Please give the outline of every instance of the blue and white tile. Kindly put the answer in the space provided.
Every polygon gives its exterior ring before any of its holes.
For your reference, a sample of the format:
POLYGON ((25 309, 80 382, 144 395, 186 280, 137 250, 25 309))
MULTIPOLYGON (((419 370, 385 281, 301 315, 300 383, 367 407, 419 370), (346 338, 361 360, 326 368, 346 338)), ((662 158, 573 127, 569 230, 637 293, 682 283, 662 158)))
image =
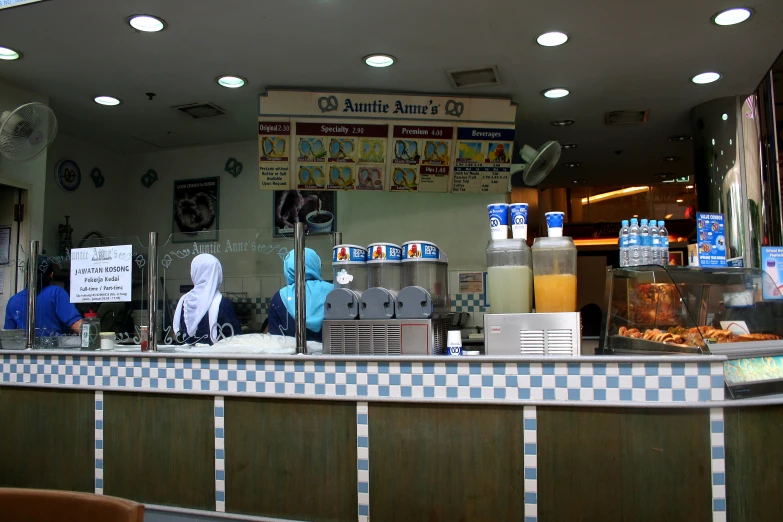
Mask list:
POLYGON ((224 431, 225 427, 224 421, 225 413, 224 397, 217 395, 214 400, 215 450, 215 496, 216 506, 215 510, 218 512, 225 512, 225 496, 226 492, 225 483, 225 435, 224 431))
POLYGON ((710 413, 711 464, 712 482, 712 488, 713 522, 726 522, 727 518, 726 501, 726 481, 725 458, 724 421, 724 414, 722 408, 711 408, 710 413))
POLYGON ((369 408, 367 402, 357 402, 357 476, 358 498, 358 522, 369 522, 369 508, 370 504, 369 483, 369 442, 368 419, 369 408))
POLYGON ((523 420, 524 478, 524 522, 537 522, 537 422, 536 407, 532 406, 525 406, 523 409, 523 420))
POLYGON ((104 417, 103 396, 103 392, 99 390, 95 392, 94 403, 95 431, 94 435, 95 443, 94 469, 95 473, 94 480, 94 493, 102 496, 104 487, 103 484, 104 477, 103 473, 104 463, 103 447, 104 439, 103 434, 104 430, 103 423, 104 417))

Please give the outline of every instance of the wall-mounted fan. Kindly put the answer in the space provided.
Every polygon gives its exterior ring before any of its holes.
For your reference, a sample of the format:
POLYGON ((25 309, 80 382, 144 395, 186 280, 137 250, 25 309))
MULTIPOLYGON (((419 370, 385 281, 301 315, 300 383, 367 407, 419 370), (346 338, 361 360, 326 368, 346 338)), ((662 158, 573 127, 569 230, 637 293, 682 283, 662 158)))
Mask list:
POLYGON ((511 176, 522 172, 522 179, 525 185, 530 186, 535 186, 542 182, 548 175, 557 163, 561 154, 561 147, 559 143, 555 141, 548 141, 541 148, 537 150, 528 145, 524 145, 520 152, 523 163, 511 165, 511 176))
POLYGON ((11 112, 7 111, 0 116, 0 154, 9 160, 18 161, 28 161, 38 156, 52 143, 56 136, 58 127, 54 112, 45 103, 33 102, 21 106, 11 112))

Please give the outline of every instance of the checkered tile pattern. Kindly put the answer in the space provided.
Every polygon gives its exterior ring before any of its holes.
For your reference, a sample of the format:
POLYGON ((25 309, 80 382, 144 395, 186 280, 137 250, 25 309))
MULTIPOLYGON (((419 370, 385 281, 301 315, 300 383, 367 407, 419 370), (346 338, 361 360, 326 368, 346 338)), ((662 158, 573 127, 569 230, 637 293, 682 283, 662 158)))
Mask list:
POLYGON ((369 485, 369 452, 368 445, 369 441, 368 422, 368 402, 357 402, 357 473, 358 495, 358 522, 369 522, 369 506, 370 502, 369 485))
POLYGON ((0 361, 0 384, 33 384, 37 386, 84 385, 131 391, 200 391, 295 396, 313 396, 349 399, 404 398, 428 400, 451 399, 479 400, 503 403, 513 401, 668 403, 691 403, 723 400, 723 364, 719 361, 691 362, 600 362, 464 362, 448 359, 441 362, 348 362, 321 360, 248 360, 141 357, 68 356, 35 354, 5 354, 0 361))
POLYGON ((710 413, 711 459, 712 483, 713 509, 713 522, 726 522, 727 518, 726 507, 726 484, 725 461, 724 428, 724 417, 722 408, 711 408, 710 413))
POLYGON ((224 421, 224 397, 217 395, 214 399, 214 414, 215 436, 215 488, 216 512, 225 512, 225 466, 224 421))
POLYGON ((451 296, 452 312, 466 312, 473 313, 485 311, 484 304, 484 293, 458 293, 451 296))
POLYGON ((537 522, 537 427, 536 408, 533 406, 525 406, 523 409, 524 467, 524 507, 525 511, 524 522, 537 522))
POLYGON ((237 299, 237 302, 242 303, 248 303, 253 315, 259 315, 266 316, 268 313, 269 306, 272 300, 272 297, 255 297, 253 298, 241 298, 237 299))
POLYGON ((103 429, 103 391, 95 391, 95 446, 95 479, 94 492, 99 495, 103 495, 103 429))

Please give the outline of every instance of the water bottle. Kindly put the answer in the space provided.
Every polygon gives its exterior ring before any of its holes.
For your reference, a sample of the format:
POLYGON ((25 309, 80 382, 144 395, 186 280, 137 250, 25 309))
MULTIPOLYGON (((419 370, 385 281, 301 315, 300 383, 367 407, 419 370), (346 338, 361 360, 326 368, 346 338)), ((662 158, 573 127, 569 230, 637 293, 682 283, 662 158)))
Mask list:
POLYGON ((619 238, 620 262, 620 267, 626 267, 630 266, 630 255, 628 242, 629 242, 629 220, 622 220, 619 238))
POLYGON ((650 220, 649 225, 649 229, 652 243, 651 250, 651 260, 652 264, 657 265, 661 265, 660 239, 658 226, 656 220, 650 220))
POLYGON ((639 231, 641 246, 641 265, 649 265, 652 263, 651 256, 651 249, 652 245, 648 222, 648 219, 642 219, 639 231))
POLYGON ((659 221, 658 227, 659 231, 660 242, 660 250, 661 264, 668 267, 669 261, 669 238, 667 228, 666 230, 664 221, 659 221))
POLYGON ((636 218, 632 218, 629 230, 629 237, 628 241, 630 257, 630 262, 629 266, 638 266, 642 264, 641 255, 641 246, 640 241, 638 221, 636 218))

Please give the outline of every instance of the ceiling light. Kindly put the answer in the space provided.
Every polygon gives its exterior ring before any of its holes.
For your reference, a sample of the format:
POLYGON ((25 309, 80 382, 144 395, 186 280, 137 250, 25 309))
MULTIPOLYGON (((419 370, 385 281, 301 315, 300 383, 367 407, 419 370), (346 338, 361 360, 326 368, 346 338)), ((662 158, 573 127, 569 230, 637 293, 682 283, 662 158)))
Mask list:
POLYGON ((678 199, 677 198, 676 203, 682 203, 683 201, 682 199, 678 199))
POLYGON ((567 96, 570 92, 566 89, 560 88, 553 88, 543 91, 542 94, 545 97, 554 99, 561 98, 567 96))
POLYGON ((723 121, 727 121, 728 119, 728 115, 729 114, 726 113, 722 114, 722 119, 723 121))
POLYGON ((120 104, 122 102, 118 99, 110 96, 98 96, 94 98, 95 102, 102 105, 111 106, 115 106, 120 104))
POLYGON ((679 160, 681 158, 678 156, 667 156, 669 157, 664 157, 663 156, 662 161, 667 162, 675 162, 679 160))
POLYGON ((673 135, 675 136, 670 136, 667 141, 674 142, 679 142, 691 140, 691 136, 687 135, 673 135))
POLYGON ((686 189, 693 189, 694 187, 694 185, 688 185, 687 184, 686 189))
POLYGON ((366 64, 366 65, 377 68, 381 68, 388 67, 394 64, 396 60, 393 56, 385 54, 373 54, 364 57, 363 60, 366 64))
POLYGON ((673 214, 668 214, 666 215, 665 216, 665 220, 668 220, 672 218, 673 216, 673 214))
POLYGON ((549 32, 541 35, 536 40, 539 45, 550 47, 557 46, 561 45, 567 42, 568 36, 561 32, 549 32))
MULTIPOLYGON (((649 190, 649 186, 638 186, 636 187, 630 187, 623 189, 607 192, 588 197, 581 198, 581 204, 587 204, 588 200, 592 202, 622 197, 647 191, 649 190)), ((638 217, 636 214, 632 217, 638 217)))
POLYGON ((4 47, 0 47, 0 60, 16 60, 21 57, 20 53, 12 49, 4 47))
POLYGON ((572 162, 568 163, 564 163, 563 166, 567 168, 578 168, 583 166, 583 163, 579 162, 572 162))
POLYGON ((222 76, 217 79, 217 83, 222 86, 228 88, 233 89, 243 87, 247 83, 245 79, 241 77, 237 76, 232 76, 222 76))
POLYGON ((711 141, 713 146, 714 144, 715 146, 715 142, 716 144, 714 137, 711 141))
POLYGON ((728 26, 741 23, 747 20, 753 13, 750 9, 742 7, 743 8, 734 8, 723 11, 715 15, 712 20, 716 25, 723 26, 728 26))
POLYGON ((573 120, 556 120, 551 122, 551 125, 558 127, 564 127, 573 125, 576 122, 573 120))
POLYGON ((162 19, 149 15, 140 14, 129 17, 128 22, 135 30, 142 32, 158 32, 163 30, 166 26, 165 22, 162 19))
POLYGON ((584 179, 574 179, 576 180, 572 180, 572 183, 576 185, 584 184, 587 181, 584 179))
POLYGON ((697 75, 692 78, 692 82, 696 84, 707 84, 712 83, 720 79, 721 75, 716 72, 706 72, 697 75))
POLYGON ((576 149, 578 146, 578 144, 570 143, 568 144, 563 144, 562 143, 561 148, 567 150, 572 149, 576 149))

